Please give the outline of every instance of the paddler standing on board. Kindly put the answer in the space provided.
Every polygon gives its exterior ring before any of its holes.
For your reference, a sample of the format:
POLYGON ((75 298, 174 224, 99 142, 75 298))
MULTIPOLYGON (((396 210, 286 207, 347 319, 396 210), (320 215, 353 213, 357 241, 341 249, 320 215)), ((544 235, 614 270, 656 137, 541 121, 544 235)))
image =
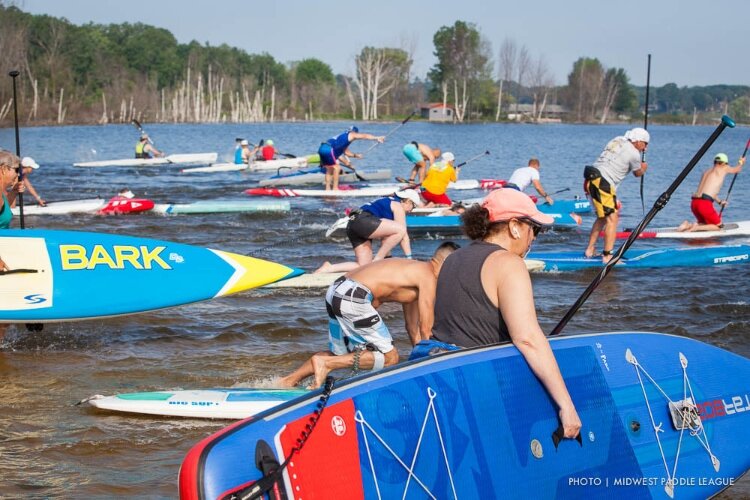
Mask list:
POLYGON ((459 247, 455 243, 445 242, 438 247, 429 262, 395 258, 377 261, 361 267, 337 279, 329 288, 326 295, 326 308, 329 318, 329 350, 316 353, 293 373, 281 379, 278 384, 283 387, 293 387, 309 376, 315 376, 309 388, 318 388, 331 370, 346 368, 375 370, 398 363, 399 356, 390 333, 377 310, 382 303, 393 302, 402 304, 406 330, 413 345, 430 337, 433 323, 436 280, 444 259, 459 247))
POLYGON ((421 196, 428 202, 425 206, 429 207, 444 206, 450 206, 454 203, 446 194, 449 184, 458 180, 458 174, 461 168, 454 168, 455 156, 450 152, 444 152, 440 158, 440 161, 433 163, 428 170, 425 178, 421 186, 421 196))
POLYGON ((720 214, 715 211, 714 202, 723 207, 727 205, 727 200, 719 200, 719 194, 727 174, 739 174, 745 162, 745 157, 741 157, 735 167, 730 167, 728 156, 722 152, 715 156, 713 166, 704 172, 696 192, 692 196, 691 209, 698 222, 685 221, 677 228, 680 232, 703 231, 714 231, 722 229, 723 225, 720 214))
POLYGON ((345 132, 337 136, 331 138, 321 144, 318 151, 321 163, 321 168, 325 168, 325 190, 338 190, 339 176, 341 169, 339 162, 352 169, 350 158, 361 158, 364 156, 359 153, 352 153, 349 149, 350 144, 356 140, 373 140, 383 144, 386 136, 375 136, 371 134, 359 133, 358 127, 352 126, 345 132))
POLYGON ((461 215, 463 228, 472 243, 458 250, 446 258, 438 277, 436 288, 435 313, 432 338, 414 349, 430 352, 433 346, 439 348, 449 345, 467 348, 510 341, 516 346, 558 407, 565 438, 575 438, 580 431, 581 422, 561 374, 554 355, 537 319, 530 276, 523 259, 528 252, 538 232, 555 220, 551 217, 542 213, 528 196, 516 190, 501 188, 490 193, 480 205, 472 205, 461 215))
POLYGON ((619 219, 616 189, 630 171, 637 177, 643 176, 648 168, 647 163, 642 161, 642 154, 647 148, 650 138, 649 132, 642 128, 633 128, 623 136, 616 137, 610 141, 592 166, 586 166, 584 172, 585 186, 596 212, 597 217, 592 227, 587 248, 583 254, 589 258, 594 256, 596 244, 600 231, 604 230, 604 247, 602 253, 602 261, 606 264, 611 258, 616 236, 619 219))
POLYGON ((135 147, 135 159, 150 159, 155 157, 159 157, 163 156, 163 153, 157 150, 150 141, 148 134, 142 133, 139 141, 135 147))
POLYGON ((408 181, 411 183, 415 182, 420 183, 424 182, 426 169, 432 166, 441 154, 440 148, 431 148, 429 145, 413 141, 404 146, 402 150, 404 155, 413 165, 408 181))

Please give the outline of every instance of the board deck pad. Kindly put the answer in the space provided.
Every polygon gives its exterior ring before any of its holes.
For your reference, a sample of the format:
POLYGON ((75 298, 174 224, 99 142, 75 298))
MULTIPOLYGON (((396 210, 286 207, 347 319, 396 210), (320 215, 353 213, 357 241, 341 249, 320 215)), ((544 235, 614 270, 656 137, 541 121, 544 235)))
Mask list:
MULTIPOLYGON (((320 498, 347 482, 350 493, 336 498, 638 498, 707 498, 719 492, 750 468, 750 360, 688 338, 650 333, 609 333, 554 338, 550 341, 582 423, 581 443, 566 439, 556 444, 552 434, 559 424, 557 408, 514 346, 504 345, 454 351, 389 368, 338 383, 308 440, 283 473, 289 498, 320 498), (319 470, 330 461, 338 467, 355 467, 344 475, 319 470)), ((213 498, 239 490, 262 476, 250 460, 242 460, 260 439, 273 444, 280 464, 291 451, 322 394, 318 392, 273 409, 207 438, 191 450, 181 468, 180 485, 182 498, 213 498)))

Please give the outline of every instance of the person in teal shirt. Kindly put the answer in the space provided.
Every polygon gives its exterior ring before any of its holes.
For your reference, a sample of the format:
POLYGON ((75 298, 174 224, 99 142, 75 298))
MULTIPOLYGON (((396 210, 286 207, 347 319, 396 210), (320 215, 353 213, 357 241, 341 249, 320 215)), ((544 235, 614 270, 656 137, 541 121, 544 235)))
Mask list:
MULTIPOLYGON (((12 215, 11 209, 19 193, 24 191, 24 184, 18 181, 18 169, 20 162, 19 158, 9 152, 3 151, 0 154, 0 229, 9 229, 13 214, 12 215)), ((4 269, 0 266, 0 270, 4 269)))

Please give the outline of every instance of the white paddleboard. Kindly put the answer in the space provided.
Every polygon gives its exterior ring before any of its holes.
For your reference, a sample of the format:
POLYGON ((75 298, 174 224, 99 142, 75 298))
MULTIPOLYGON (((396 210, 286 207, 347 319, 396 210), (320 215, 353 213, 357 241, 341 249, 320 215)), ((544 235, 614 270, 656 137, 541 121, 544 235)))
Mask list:
MULTIPOLYGON (((107 201, 101 198, 85 199, 46 203, 46 206, 36 205, 28 205, 24 204, 24 215, 58 215, 76 213, 83 213, 96 212, 105 206, 107 201)), ((20 211, 19 207, 14 207, 11 212, 15 215, 19 215, 20 211)))
POLYGON ((86 162, 74 163, 73 166, 94 168, 99 167, 139 167, 160 166, 174 164, 182 165, 191 164, 210 164, 216 162, 218 155, 217 153, 194 153, 192 154, 175 154, 164 157, 141 159, 134 158, 115 160, 109 160, 86 162))
POLYGON ((241 419, 249 417, 308 393, 308 390, 300 389, 222 388, 220 389, 163 391, 119 394, 112 396, 95 395, 82 401, 98 409, 119 412, 178 417, 222 419, 241 419))

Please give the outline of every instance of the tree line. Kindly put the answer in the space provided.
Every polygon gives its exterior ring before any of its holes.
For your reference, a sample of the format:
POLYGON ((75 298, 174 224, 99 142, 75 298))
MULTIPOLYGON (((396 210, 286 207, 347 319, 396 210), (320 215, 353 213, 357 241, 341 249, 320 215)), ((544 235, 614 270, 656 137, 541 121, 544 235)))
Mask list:
MULTIPOLYGON (((315 57, 283 64, 267 53, 253 54, 227 45, 213 46, 192 41, 181 45, 168 30, 139 23, 74 25, 64 18, 29 14, 0 1, 0 70, 4 76, 14 68, 22 73, 18 81, 19 117, 25 124, 128 122, 132 120, 171 122, 247 122, 344 118, 368 120, 407 115, 425 101, 439 102, 454 109, 455 121, 545 120, 553 104, 565 112, 557 115, 570 122, 599 123, 642 119, 645 88, 632 85, 624 68, 608 67, 598 59, 583 57, 574 62, 565 84, 556 84, 544 56, 533 56, 527 48, 511 39, 504 40, 496 53, 476 25, 462 21, 440 28, 433 36, 435 63, 424 79, 412 74, 413 52, 409 47, 365 47, 353 57, 355 72, 350 75, 335 74, 327 63, 315 57)), ((750 87, 722 85, 682 88, 673 83, 650 89, 650 119, 683 123, 706 122, 726 112, 742 123, 750 121, 750 87)), ((12 91, 9 77, 7 85, 0 85, 0 124, 7 125, 12 116, 12 91)))

